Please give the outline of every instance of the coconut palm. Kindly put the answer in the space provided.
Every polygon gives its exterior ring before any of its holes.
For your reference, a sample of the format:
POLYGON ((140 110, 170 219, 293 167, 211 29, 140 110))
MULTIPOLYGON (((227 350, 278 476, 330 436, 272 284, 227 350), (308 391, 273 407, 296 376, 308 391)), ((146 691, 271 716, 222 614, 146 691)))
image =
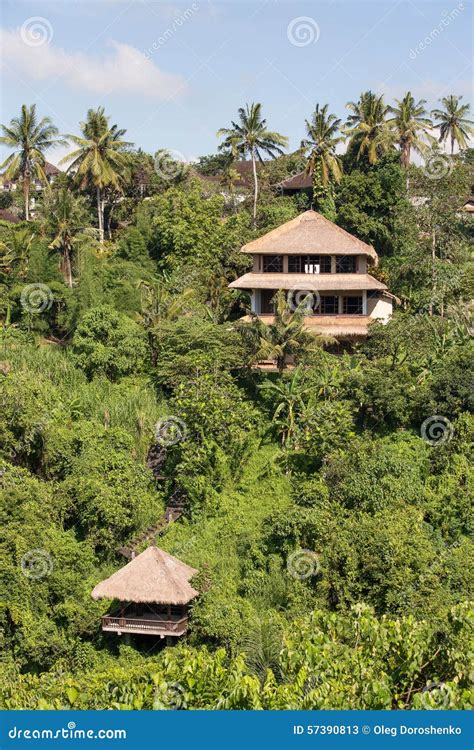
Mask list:
POLYGON ((86 204, 86 200, 81 196, 76 196, 68 190, 64 188, 58 191, 53 192, 45 198, 41 210, 43 227, 53 238, 48 248, 60 252, 60 268, 66 284, 71 288, 73 284, 72 271, 73 260, 79 248, 86 240, 90 241, 91 237, 87 232, 87 227, 89 219, 89 211, 86 204))
POLYGON ((331 193, 333 184, 339 182, 342 176, 341 160, 336 153, 336 147, 345 137, 338 134, 341 122, 334 114, 328 114, 328 104, 322 107, 317 103, 311 121, 305 120, 307 136, 301 143, 301 148, 308 155, 305 173, 313 175, 313 199, 317 207, 320 202, 331 193))
POLYGON ((1 125, 2 134, 0 142, 14 150, 0 166, 0 169, 5 170, 2 175, 4 180, 21 179, 23 190, 25 219, 29 221, 29 202, 31 180, 36 179, 48 186, 48 181, 44 170, 45 162, 45 151, 51 148, 66 143, 59 136, 58 130, 48 116, 38 120, 35 103, 29 107, 26 105, 22 105, 20 116, 11 120, 9 126, 1 125))
POLYGON ((439 128, 440 135, 439 142, 445 143, 448 138, 450 139, 450 149, 452 155, 454 151, 454 145, 457 144, 459 149, 463 149, 467 148, 469 139, 474 133, 474 121, 470 120, 467 116, 470 112, 470 104, 460 104, 462 96, 450 95, 441 99, 444 109, 433 109, 430 115, 438 121, 434 123, 434 127, 439 128))
POLYGON ((256 165, 257 159, 263 163, 262 152, 272 158, 279 154, 283 154, 282 147, 287 147, 288 139, 279 133, 268 130, 266 126, 266 120, 262 118, 261 103, 253 103, 238 110, 239 122, 231 121, 232 128, 222 128, 217 132, 217 137, 225 137, 219 150, 230 150, 233 155, 243 158, 250 156, 252 163, 254 192, 253 209, 254 224, 256 220, 256 211, 258 196, 258 179, 256 165))
POLYGON ((393 146, 394 138, 386 119, 388 107, 384 102, 383 95, 378 96, 369 90, 361 94, 358 102, 348 102, 346 106, 352 113, 348 117, 344 131, 350 138, 348 150, 355 154, 357 160, 367 157, 369 164, 373 164, 393 146))
POLYGON ((82 136, 68 135, 68 139, 79 148, 64 158, 62 162, 71 162, 68 171, 74 173, 81 189, 95 188, 96 194, 99 233, 100 243, 104 241, 104 207, 103 192, 105 188, 111 188, 120 189, 128 164, 125 148, 131 144, 121 139, 126 131, 120 129, 115 125, 109 126, 109 119, 105 114, 103 106, 95 110, 89 109, 86 121, 80 124, 82 136))
POLYGON ((280 375, 287 365, 288 357, 308 352, 317 348, 320 344, 333 342, 334 338, 319 336, 307 331, 304 325, 304 318, 308 313, 308 299, 311 295, 301 301, 294 311, 288 304, 287 294, 282 289, 276 293, 274 300, 274 320, 269 325, 253 314, 253 325, 252 332, 257 336, 257 349, 255 357, 259 361, 266 359, 275 360, 280 375))
POLYGON ((397 106, 387 108, 393 117, 388 119, 388 125, 394 130, 401 154, 401 164, 406 170, 410 163, 411 149, 422 155, 427 151, 428 145, 423 138, 429 141, 433 139, 430 135, 433 125, 424 106, 427 102, 423 100, 416 102, 409 90, 401 100, 395 100, 397 106))

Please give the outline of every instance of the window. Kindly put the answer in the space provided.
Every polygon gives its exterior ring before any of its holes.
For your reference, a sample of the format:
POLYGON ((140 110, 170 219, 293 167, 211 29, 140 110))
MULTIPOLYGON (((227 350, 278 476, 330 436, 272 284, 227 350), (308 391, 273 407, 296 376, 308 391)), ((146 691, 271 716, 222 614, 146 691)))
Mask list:
POLYGON ((356 256, 336 256, 336 273, 356 273, 356 256))
POLYGON ((288 273, 304 273, 308 274, 321 273, 331 273, 331 256, 306 255, 300 256, 288 256, 288 273))
POLYGON ((324 315, 330 315, 338 313, 338 296, 322 296, 320 299, 320 304, 318 308, 317 312, 324 315))
POLYGON ((353 296, 351 297, 343 297, 343 314, 363 314, 363 301, 361 296, 353 296))
POLYGON ((264 255, 263 258, 263 272, 276 272, 281 273, 283 270, 283 257, 278 255, 264 255))

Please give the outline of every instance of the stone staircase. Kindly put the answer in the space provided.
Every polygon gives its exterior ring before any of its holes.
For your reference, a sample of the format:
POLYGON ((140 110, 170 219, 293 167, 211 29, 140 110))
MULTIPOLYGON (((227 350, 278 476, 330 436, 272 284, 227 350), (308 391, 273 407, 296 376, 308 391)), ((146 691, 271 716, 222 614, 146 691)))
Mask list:
MULTIPOLYGON (((131 561, 137 553, 137 549, 147 542, 150 543, 155 542, 156 538, 163 534, 169 525, 174 522, 184 513, 185 497, 183 493, 177 488, 175 488, 169 499, 164 515, 154 524, 135 537, 125 546, 119 548, 118 552, 131 561)), ((147 465, 152 471, 156 481, 162 481, 166 478, 161 473, 161 469, 166 459, 166 449, 158 444, 151 446, 147 458, 147 465)))

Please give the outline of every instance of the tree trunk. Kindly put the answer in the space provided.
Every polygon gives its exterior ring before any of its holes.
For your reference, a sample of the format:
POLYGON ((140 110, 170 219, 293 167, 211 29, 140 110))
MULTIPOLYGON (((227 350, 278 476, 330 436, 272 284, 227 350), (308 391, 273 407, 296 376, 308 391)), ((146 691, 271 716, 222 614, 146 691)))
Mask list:
POLYGON ((97 200, 98 221, 99 233, 99 240, 102 245, 104 241, 104 208, 102 200, 101 191, 98 186, 96 190, 97 200))
POLYGON ((254 227, 256 224, 257 205, 258 193, 258 179, 257 175, 255 153, 252 149, 252 164, 254 185, 254 189, 253 212, 253 221, 254 227))
POLYGON ((69 288, 73 288, 72 272, 71 259, 69 250, 66 246, 64 249, 64 272, 66 283, 69 288))
POLYGON ((429 307, 429 315, 433 317, 434 305, 435 299, 434 301, 436 282, 435 266, 436 256, 436 236, 434 228, 432 231, 431 257, 432 263, 432 294, 429 307))
POLYGON ((30 181, 30 176, 25 174, 23 182, 24 200, 25 220, 29 222, 29 203, 30 181))
POLYGON ((454 146, 455 140, 453 135, 451 135, 451 157, 453 154, 454 150, 454 146))

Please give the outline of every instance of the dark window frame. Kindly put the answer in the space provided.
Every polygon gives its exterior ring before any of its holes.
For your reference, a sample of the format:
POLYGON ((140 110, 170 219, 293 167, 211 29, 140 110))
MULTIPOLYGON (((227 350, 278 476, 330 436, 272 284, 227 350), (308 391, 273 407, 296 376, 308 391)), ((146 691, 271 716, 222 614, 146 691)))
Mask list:
POLYGON ((336 256, 336 273, 357 273, 357 260, 356 256, 336 256), (349 268, 346 266, 350 266, 349 268))
MULTIPOLYGON (((319 274, 324 274, 331 273, 331 256, 321 255, 312 255, 305 254, 301 255, 288 255, 288 273, 306 273, 304 270, 305 265, 309 265, 311 264, 320 266, 319 274)), ((313 271, 312 274, 317 273, 313 271)), ((312 275, 309 272, 308 275, 312 275)))
POLYGON ((263 255, 263 273, 283 273, 283 255, 263 255), (270 267, 275 264, 278 267, 270 267))
POLYGON ((363 315, 363 296, 355 295, 349 296, 343 296, 343 314, 354 315, 363 315), (351 307, 357 307, 357 309, 349 309, 349 302, 351 307))

